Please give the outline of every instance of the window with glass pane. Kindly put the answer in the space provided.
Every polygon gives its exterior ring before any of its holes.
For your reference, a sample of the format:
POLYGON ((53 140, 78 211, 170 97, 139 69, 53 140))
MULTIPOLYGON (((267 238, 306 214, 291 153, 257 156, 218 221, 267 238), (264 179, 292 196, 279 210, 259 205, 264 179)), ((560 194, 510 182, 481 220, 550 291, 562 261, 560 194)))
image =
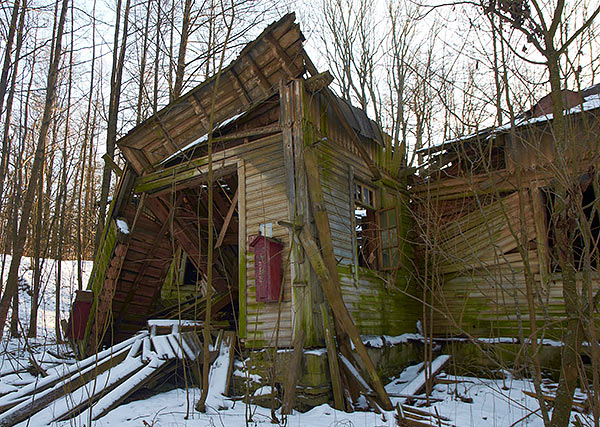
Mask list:
POLYGON ((380 234, 381 256, 381 269, 387 270, 390 269, 397 269, 400 265, 400 254, 397 235, 398 213, 396 207, 380 210, 379 211, 380 234))

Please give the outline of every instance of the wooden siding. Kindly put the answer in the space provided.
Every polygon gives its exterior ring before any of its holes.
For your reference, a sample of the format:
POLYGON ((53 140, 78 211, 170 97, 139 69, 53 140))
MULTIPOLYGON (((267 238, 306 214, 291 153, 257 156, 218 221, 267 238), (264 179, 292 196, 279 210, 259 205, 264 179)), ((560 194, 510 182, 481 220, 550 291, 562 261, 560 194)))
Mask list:
POLYGON ((260 224, 272 224, 273 236, 285 246, 282 258, 285 275, 283 283, 283 298, 281 306, 279 334, 277 346, 287 347, 292 343, 292 312, 290 278, 290 269, 287 264, 290 245, 288 229, 276 223, 281 220, 289 221, 289 204, 286 192, 282 140, 279 136, 242 156, 245 176, 239 178, 245 180, 239 184, 245 188, 245 209, 239 216, 245 216, 245 251, 239 251, 246 254, 245 272, 245 320, 244 326, 247 346, 274 346, 279 307, 278 302, 256 302, 254 255, 248 245, 252 237, 258 235, 260 224))
MULTIPOLYGON (((323 109, 314 101, 311 112, 313 117, 319 117, 319 131, 327 132, 327 138, 317 144, 322 186, 331 229, 334 254, 337 260, 344 301, 354 320, 361 334, 385 335, 396 335, 408 332, 416 332, 416 321, 419 317, 420 305, 413 297, 416 293, 416 280, 411 280, 412 272, 405 268, 392 272, 373 271, 358 266, 355 254, 353 180, 357 179, 378 189, 379 207, 389 204, 390 196, 387 192, 392 190, 379 183, 373 183, 371 174, 366 164, 358 156, 349 136, 338 123, 323 117, 323 109), (388 199, 387 204, 382 201, 388 199)), ((398 238, 406 240, 409 227, 410 217, 405 212, 406 206, 400 204, 399 208, 402 212, 400 229, 404 234, 398 238)), ((378 145, 374 143, 365 144, 371 154, 378 145)), ((412 247, 408 246, 405 255, 412 258, 412 247)), ((396 203, 402 202, 397 194, 394 198, 396 203)))
MULTIPOLYGON (((536 223, 534 216, 536 209, 527 189, 520 192, 514 192, 495 201, 478 207, 447 222, 441 221, 430 237, 433 242, 430 266, 440 273, 440 292, 436 293, 434 303, 437 309, 433 317, 435 335, 440 336, 469 334, 478 337, 520 337, 519 329, 527 337, 530 329, 525 277, 525 263, 518 247, 517 239, 524 239, 528 264, 535 281, 536 318, 539 331, 547 338, 560 339, 561 325, 565 317, 560 274, 547 275, 542 268, 548 261, 544 256, 546 230, 539 230, 544 224, 536 223), (519 203, 523 203, 524 230, 522 229, 519 208, 519 203)), ((434 217, 439 219, 442 211, 455 206, 446 201, 437 206, 438 212, 434 217)), ((600 280, 595 276, 591 282, 594 292, 600 287, 600 280)))

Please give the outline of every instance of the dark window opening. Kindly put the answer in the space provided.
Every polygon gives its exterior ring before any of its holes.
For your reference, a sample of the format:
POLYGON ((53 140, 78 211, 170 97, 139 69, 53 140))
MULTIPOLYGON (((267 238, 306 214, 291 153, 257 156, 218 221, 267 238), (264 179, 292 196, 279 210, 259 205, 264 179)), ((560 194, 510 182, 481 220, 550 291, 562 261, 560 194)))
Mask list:
POLYGON ((371 208, 361 206, 357 204, 355 207, 356 238, 358 265, 365 268, 374 269, 378 268, 378 257, 377 255, 378 249, 377 228, 375 210, 371 208))
POLYGON ((189 257, 186 257, 185 269, 184 270, 183 284, 190 285, 194 285, 202 279, 198 272, 194 264, 189 257))
MULTIPOLYGON (((598 210, 600 206, 599 199, 594 188, 593 180, 598 178, 588 174, 580 178, 578 189, 581 193, 572 195, 569 199, 569 203, 580 203, 581 209, 575 209, 570 206, 566 206, 574 219, 569 238, 572 251, 572 261, 577 271, 583 271, 586 267, 586 253, 589 254, 589 261, 591 269, 598 270, 598 247, 600 243, 600 216, 598 210), (584 238, 589 234, 589 239, 584 238)), ((546 224, 548 231, 548 243, 550 250, 550 266, 552 272, 561 272, 560 266, 556 230, 560 225, 556 209, 556 201, 557 195, 552 190, 546 189, 544 193, 546 204, 546 224)))

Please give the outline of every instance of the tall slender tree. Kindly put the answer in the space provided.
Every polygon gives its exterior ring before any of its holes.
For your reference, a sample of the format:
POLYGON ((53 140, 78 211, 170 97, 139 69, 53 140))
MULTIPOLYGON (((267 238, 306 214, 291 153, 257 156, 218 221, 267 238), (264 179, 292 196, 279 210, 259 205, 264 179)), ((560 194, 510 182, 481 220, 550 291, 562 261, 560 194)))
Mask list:
MULTIPOLYGON (((117 15, 113 47, 113 60, 110 85, 110 94, 108 114, 106 145, 106 153, 110 158, 114 158, 117 136, 118 116, 120 101, 122 80, 124 68, 129 25, 130 0, 126 0, 122 21, 123 27, 120 48, 119 45, 119 39, 121 19, 121 0, 117 1, 117 15)), ((104 229, 106 210, 111 181, 112 170, 109 164, 105 163, 103 171, 98 221, 96 232, 95 245, 96 250, 98 250, 102 234, 104 229)))
POLYGON ((45 155, 48 130, 51 123, 53 108, 56 96, 56 88, 62 49, 62 40, 68 4, 68 0, 63 0, 57 26, 56 32, 53 36, 55 41, 54 48, 51 53, 51 58, 46 87, 46 95, 41 123, 31 170, 31 174, 20 213, 19 225, 13 248, 13 252, 5 291, 0 302, 0 338, 2 337, 11 300, 18 290, 18 271, 25 246, 29 222, 33 205, 34 198, 45 155))

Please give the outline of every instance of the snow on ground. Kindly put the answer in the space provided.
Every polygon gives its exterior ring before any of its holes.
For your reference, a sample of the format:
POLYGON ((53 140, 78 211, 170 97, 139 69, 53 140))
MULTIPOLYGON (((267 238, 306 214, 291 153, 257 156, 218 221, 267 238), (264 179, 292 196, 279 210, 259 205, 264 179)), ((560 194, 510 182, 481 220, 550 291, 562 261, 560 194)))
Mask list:
MULTIPOLYGON (((9 328, 10 322, 10 311, 0 348, 0 395, 32 382, 37 378, 30 373, 30 350, 37 363, 48 372, 62 363, 75 361, 60 359, 55 356, 71 353, 67 345, 56 345, 55 320, 55 301, 57 261, 48 259, 44 259, 42 264, 40 297, 38 302, 37 337, 25 339, 21 338, 10 338, 9 328)), ((33 280, 32 259, 23 256, 19 271, 19 308, 20 334, 26 336, 29 325, 33 280)), ((71 303, 77 284, 77 261, 62 261, 61 304, 61 319, 68 319, 71 303)), ((0 255, 0 282, 3 288, 7 277, 11 260, 11 255, 0 255)), ((92 268, 93 262, 83 261, 83 283, 85 288, 92 268)))
MULTIPOLYGON (((523 390, 533 391, 533 387, 530 381, 513 379, 499 380, 489 380, 471 377, 446 376, 444 379, 461 381, 457 384, 435 386, 431 398, 442 400, 421 409, 450 419, 447 424, 459 427, 503 427, 514 426, 543 427, 543 422, 537 411, 538 405, 536 400, 523 394, 523 390), (460 399, 472 399, 472 403, 466 403, 460 399)), ((183 389, 176 389, 153 396, 144 400, 134 401, 116 408, 110 413, 92 424, 97 427, 114 426, 220 426, 233 427, 271 425, 270 409, 233 401, 230 409, 217 411, 209 407, 209 414, 201 414, 193 409, 200 395, 200 389, 192 388, 187 391, 183 389), (252 422, 246 423, 247 415, 251 414, 252 422)), ((395 411, 387 412, 383 416, 370 412, 347 413, 335 410, 328 405, 321 405, 305 413, 295 412, 287 418, 287 426, 342 427, 373 427, 396 426, 395 411)), ((392 394, 401 392, 403 386, 417 374, 418 366, 410 367, 395 380, 386 386, 387 391, 392 394)), ((57 424, 62 427, 73 426, 90 426, 85 412, 79 418, 57 424)), ((278 411, 277 416, 282 426, 284 421, 278 411)), ((394 404, 400 399, 391 398, 394 404)), ((589 426, 593 425, 592 420, 588 418, 589 426)))
MULTIPOLYGON (((534 391, 531 382, 527 380, 509 378, 502 380, 446 376, 448 382, 459 381, 455 384, 436 385, 432 391, 433 406, 419 408, 449 418, 448 424, 460 427, 544 426, 539 413, 537 400, 524 394, 523 390, 534 391)), ((210 426, 272 426, 270 409, 222 398, 230 403, 230 409, 209 408, 208 414, 197 413, 194 407, 200 396, 200 390, 196 388, 176 389, 119 406, 97 421, 90 423, 88 411, 77 418, 53 424, 60 427, 75 426, 210 426)), ((44 369, 51 372, 61 360, 54 355, 65 353, 66 347, 56 347, 54 325, 56 273, 57 262, 45 259, 42 272, 43 288, 38 316, 38 338, 28 341, 36 359, 44 369)), ((287 418, 287 426, 344 427, 375 426, 380 427, 396 425, 395 412, 386 412, 383 416, 370 412, 356 412, 349 414, 332 409, 329 405, 321 405, 305 413, 295 412, 287 418)), ((0 395, 31 383, 37 379, 28 370, 28 353, 23 339, 8 339, 5 332, 5 338, 0 345, 0 395)), ((74 291, 77 287, 77 266, 75 261, 62 261, 63 277, 61 288, 61 317, 66 320, 74 291)), ((20 317, 22 326, 27 328, 31 301, 30 291, 33 278, 30 258, 24 258, 20 270, 22 280, 20 288, 20 317)), ((390 395, 401 395, 404 388, 419 374, 422 363, 407 368, 385 387, 390 395)), ((416 338, 412 336, 384 337, 386 342, 396 344, 416 338)), ((92 266, 92 262, 84 262, 84 287, 87 283, 92 266)), ((369 344, 375 347, 383 345, 382 337, 371 337, 369 344)), ((0 264, 5 258, 3 284, 11 258, 0 256, 0 264)), ((240 370, 242 362, 236 361, 234 375, 245 375, 240 370)), ((403 397, 392 397, 392 403, 399 402, 403 397)), ((592 420, 581 416, 588 425, 593 425, 592 420)), ((277 416, 283 426, 283 418, 278 411, 277 416)), ((271 390, 265 389, 261 391, 268 395, 271 390)), ((221 397, 209 401, 221 401, 221 397)))
MULTIPOLYGON (((50 259, 42 259, 41 286, 37 326, 38 336, 38 342, 55 341, 55 296, 58 261, 50 259)), ((20 282, 19 287, 19 317, 22 328, 28 329, 31 305, 31 294, 33 286, 33 273, 32 259, 23 256, 19 271, 20 282)), ((61 272, 62 276, 60 309, 62 318, 68 320, 69 312, 74 293, 78 286, 77 279, 77 260, 62 261, 61 272)), ((11 259, 11 255, 0 255, 0 266, 1 282, 3 286, 8 275, 11 259)), ((82 268, 83 287, 85 290, 93 265, 93 261, 83 261, 82 268)))

